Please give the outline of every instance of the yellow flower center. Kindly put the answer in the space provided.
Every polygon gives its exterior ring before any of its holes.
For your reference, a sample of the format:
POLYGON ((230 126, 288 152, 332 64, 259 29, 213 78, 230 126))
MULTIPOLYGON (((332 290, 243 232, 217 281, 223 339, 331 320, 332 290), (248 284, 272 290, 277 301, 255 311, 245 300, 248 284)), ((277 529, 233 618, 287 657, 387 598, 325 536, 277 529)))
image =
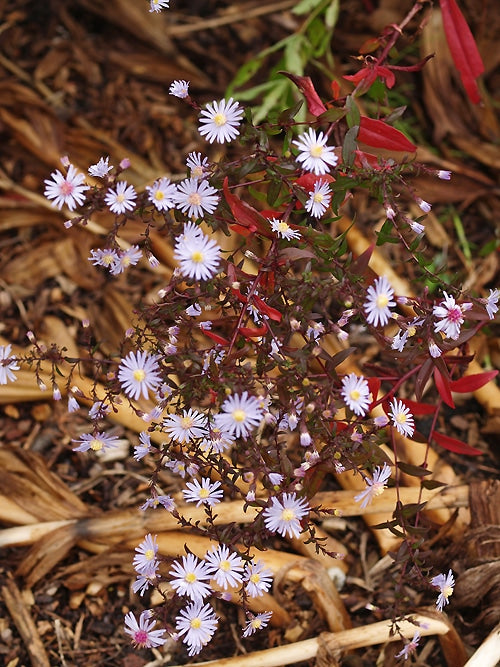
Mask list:
POLYGON ((146 375, 143 369, 136 369, 133 373, 134 380, 138 381, 136 382, 141 382, 145 379, 146 375))
POLYGON ((182 418, 181 417, 180 424, 181 428, 187 430, 193 427, 193 419, 190 417, 186 416, 182 418))
POLYGON ((359 390, 355 389, 351 391, 349 395, 351 399, 355 401, 359 400, 360 396, 360 394, 359 390))
POLYGON ((313 201, 317 203, 321 203, 325 197, 319 192, 315 194, 313 198, 313 201))
POLYGON ((230 562, 228 560, 224 560, 219 563, 219 569, 223 570, 225 572, 229 571, 231 566, 230 562))
POLYGON ((203 168, 198 166, 197 166, 191 170, 191 176, 197 178, 201 178, 203 175, 203 168))
POLYGON ((153 550, 151 549, 150 549, 145 552, 144 557, 147 559, 145 560, 150 560, 154 559, 155 554, 153 550))
POLYGON ((201 204, 201 198, 199 194, 195 192, 196 193, 191 193, 188 198, 188 202, 193 205, 198 206, 201 204))
POLYGON ((295 518, 295 514, 293 510, 288 508, 283 510, 281 516, 282 520, 287 521, 287 522, 291 521, 295 518))
POLYGON ((256 629, 259 629, 261 626, 262 622, 260 619, 256 618, 254 618, 251 623, 251 626, 256 629))
POLYGON ((395 419, 399 424, 403 424, 406 423, 407 419, 407 415, 401 412, 396 415, 395 414, 395 419))
POLYGON ((220 112, 214 116, 214 123, 219 127, 223 126, 227 121, 226 115, 220 112))
POLYGON ((257 573, 255 573, 250 576, 250 581, 255 584, 259 583, 260 581, 260 575, 257 573))
POLYGON ((321 144, 316 144, 310 148, 310 153, 312 157, 317 157, 315 158, 321 157, 321 156, 323 152, 324 148, 321 144))
POLYGON ((201 619, 198 617, 194 618, 190 621, 190 627, 194 629, 199 629, 201 626, 201 619))
POLYGON ((453 587, 449 586, 446 586, 443 590, 442 592, 445 597, 447 598, 452 595, 453 591, 453 587))
POLYGON ((193 573, 187 573, 185 576, 185 580, 186 582, 191 584, 194 583, 197 579, 196 575, 193 573))
POLYGON ((103 442, 99 439, 92 439, 90 442, 90 446, 92 450, 96 451, 100 451, 103 447, 103 442))
POLYGON ((278 231, 284 233, 289 229, 289 225, 285 222, 280 222, 278 225, 278 231))
POLYGON ((204 258, 204 256, 202 252, 198 250, 196 251, 194 251, 191 256, 191 260, 196 263, 200 263, 203 262, 204 258))
POLYGON ((378 296, 376 300, 376 304, 378 308, 382 308, 386 307, 389 301, 387 295, 383 294, 378 296))
POLYGON ((235 422, 239 422, 240 423, 244 421, 246 417, 246 414, 244 410, 240 409, 237 409, 232 412, 232 416, 235 422))
POLYGON ((203 487, 202 487, 199 492, 199 494, 198 494, 200 498, 207 498, 209 495, 209 491, 207 488, 203 487))
POLYGON ((155 199, 160 201, 164 199, 164 193, 160 190, 158 190, 155 194, 155 199))
POLYGON ((122 203, 125 199, 125 195, 122 193, 117 195, 116 200, 117 202, 122 203))

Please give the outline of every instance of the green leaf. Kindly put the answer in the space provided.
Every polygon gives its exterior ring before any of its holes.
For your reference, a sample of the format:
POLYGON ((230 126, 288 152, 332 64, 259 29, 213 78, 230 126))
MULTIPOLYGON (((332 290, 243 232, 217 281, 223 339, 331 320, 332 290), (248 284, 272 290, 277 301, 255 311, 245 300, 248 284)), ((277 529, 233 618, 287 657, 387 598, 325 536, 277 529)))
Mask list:
POLYGON ((400 461, 399 461, 397 465, 400 470, 406 474, 416 477, 423 477, 432 473, 430 470, 419 466, 417 466, 400 461))
POLYGON ((342 149, 342 156, 344 164, 349 167, 353 166, 355 155, 355 151, 357 148, 357 143, 356 141, 359 129, 359 125, 355 125, 348 130, 344 138, 344 143, 342 149))
POLYGON ((319 5, 324 0, 302 0, 292 9, 292 13, 299 15, 308 14, 319 5))
POLYGON ((352 127, 358 126, 358 132, 361 119, 359 110, 351 94, 346 99, 345 107, 347 110, 346 120, 349 128, 354 128, 352 127))
POLYGON ((344 117, 347 112, 344 108, 333 107, 322 113, 318 118, 318 121, 323 122, 335 122, 344 117))
POLYGON ((325 24, 329 29, 333 29, 336 26, 339 14, 340 4, 340 0, 332 0, 331 4, 327 9, 325 15, 325 24))
POLYGON ((285 48, 284 54, 285 70, 297 75, 302 76, 304 72, 304 63, 308 58, 303 56, 304 51, 308 46, 307 40, 303 34, 296 34, 291 36, 285 48))

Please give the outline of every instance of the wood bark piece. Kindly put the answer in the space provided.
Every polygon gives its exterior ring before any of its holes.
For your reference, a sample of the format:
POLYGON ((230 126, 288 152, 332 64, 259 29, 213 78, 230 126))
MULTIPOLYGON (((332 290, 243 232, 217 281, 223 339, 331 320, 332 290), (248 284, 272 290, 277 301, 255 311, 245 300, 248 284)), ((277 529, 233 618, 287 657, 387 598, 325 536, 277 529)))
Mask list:
POLYGON ((466 661, 465 667, 497 667, 500 654, 500 622, 488 636, 486 639, 467 662, 466 661))
POLYGON ((22 639, 30 658, 31 663, 33 667, 50 667, 50 662, 39 634, 28 607, 24 601, 21 592, 12 578, 8 577, 6 581, 6 585, 2 587, 2 596, 9 613, 22 639))
POLYGON ((476 537, 469 546, 470 557, 482 560, 492 560, 500 558, 500 479, 490 479, 471 484, 470 489, 471 529, 476 537))

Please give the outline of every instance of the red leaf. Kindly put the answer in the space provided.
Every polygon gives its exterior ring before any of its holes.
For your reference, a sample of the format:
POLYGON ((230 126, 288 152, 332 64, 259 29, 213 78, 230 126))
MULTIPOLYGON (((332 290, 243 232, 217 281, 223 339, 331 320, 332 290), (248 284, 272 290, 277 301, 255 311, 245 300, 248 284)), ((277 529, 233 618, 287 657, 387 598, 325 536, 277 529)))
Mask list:
POLYGON ((450 383, 449 379, 444 377, 438 368, 434 368, 434 379, 436 387, 441 397, 446 404, 452 408, 456 408, 451 393, 450 387, 450 383))
POLYGON ((209 330, 206 329, 202 331, 204 334, 213 340, 217 343, 224 346, 228 346, 231 342, 209 330))
POLYGON ((229 191, 228 182, 228 177, 224 178, 223 189, 226 200, 236 221, 236 230, 243 235, 247 236, 258 231, 263 235, 269 238, 273 238, 266 220, 260 213, 248 204, 240 199, 229 191), (240 231, 241 228, 246 231, 240 231))
POLYGON ((433 439, 441 446, 446 449, 455 453, 474 456, 483 454, 483 452, 470 446, 466 443, 460 440, 435 432, 433 432, 433 439))
POLYGON ((258 297, 254 295, 252 299, 255 304, 257 308, 262 314, 267 315, 270 319, 275 321, 280 322, 282 318, 282 314, 277 310, 267 305, 263 300, 258 297))
POLYGON ((307 76, 299 76, 283 71, 278 72, 291 80, 298 88, 303 95, 304 95, 309 112, 315 116, 318 116, 327 110, 327 109, 319 97, 315 89, 311 78, 307 76))
POLYGON ((378 394, 380 389, 381 383, 380 379, 377 377, 371 377, 366 379, 372 396, 372 402, 369 409, 371 410, 372 406, 377 400, 378 394))
POLYGON ((239 327, 238 331, 246 338, 259 337, 264 335, 268 332, 267 326, 261 326, 263 327, 255 328, 243 327, 239 327))
POLYGON ((477 374, 472 374, 450 382, 450 390, 460 393, 465 393, 472 392, 480 388, 498 375, 498 369, 477 374))
POLYGON ((365 116, 361 116, 359 132, 357 137, 358 141, 367 145, 394 151, 414 153, 418 148, 407 139, 405 135, 395 128, 380 120, 374 119, 365 116))
POLYGON ((401 399, 404 405, 409 408, 413 415, 420 415, 433 414, 436 410, 436 406, 415 401, 408 399, 401 399))
POLYGON ((476 79, 484 70, 484 66, 473 36, 468 25, 454 0, 440 0, 444 30, 450 51, 469 99, 475 104, 479 103, 481 99, 476 79))

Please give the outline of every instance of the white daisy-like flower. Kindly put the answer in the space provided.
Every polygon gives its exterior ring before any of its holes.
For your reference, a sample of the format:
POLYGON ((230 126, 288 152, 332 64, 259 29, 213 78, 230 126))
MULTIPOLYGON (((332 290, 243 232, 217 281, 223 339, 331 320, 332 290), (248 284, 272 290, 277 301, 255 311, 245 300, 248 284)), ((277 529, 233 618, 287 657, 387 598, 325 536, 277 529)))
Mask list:
POLYGON ((135 460, 139 461, 150 452, 152 447, 151 442, 150 436, 148 432, 143 431, 139 435, 139 444, 134 447, 134 456, 135 460))
POLYGON ((235 552, 230 551, 228 547, 224 545, 219 545, 206 553, 204 559, 208 565, 213 578, 221 588, 225 590, 229 587, 235 587, 242 583, 244 566, 242 558, 235 552))
POLYGON ((310 197, 305 204, 306 210, 314 217, 321 218, 330 204, 331 198, 331 193, 329 184, 327 181, 319 180, 315 182, 313 190, 309 192, 310 197))
POLYGON ((150 13, 153 12, 157 13, 161 12, 162 9, 169 8, 169 1, 171 0, 150 0, 150 13))
POLYGON ((433 307, 433 313, 435 317, 440 318, 441 321, 434 324, 434 329, 436 333, 442 331, 445 336, 453 340, 458 339, 462 325, 464 321, 463 311, 470 305, 468 304, 458 305, 453 297, 443 291, 444 299, 439 305, 433 307))
POLYGON ((284 238, 288 240, 295 239, 300 239, 301 237, 300 233, 296 230, 294 230, 284 221, 277 219, 273 218, 270 222, 271 227, 273 231, 277 233, 279 237, 284 238))
POLYGON ((134 569, 140 574, 150 576, 155 576, 159 563, 157 559, 158 547, 156 537, 148 533, 143 541, 135 549, 136 554, 133 560, 134 569))
POLYGON ((386 487, 386 484, 391 475, 391 468, 384 462, 382 469, 378 466, 374 469, 373 478, 365 478, 366 489, 361 492, 354 497, 356 503, 361 501, 361 508, 367 507, 372 501, 374 497, 377 497, 382 494, 386 487))
POLYGON ((292 142, 300 151, 296 159, 301 162, 304 169, 317 175, 321 175, 330 171, 330 168, 336 166, 338 162, 338 157, 334 152, 334 148, 326 145, 328 138, 321 131, 317 134, 314 129, 309 128, 308 131, 300 135, 297 139, 292 142))
POLYGON ((196 280, 209 280, 217 273, 220 259, 220 246, 212 239, 200 232, 195 236, 186 234, 186 225, 183 237, 177 239, 174 250, 174 258, 180 263, 180 272, 184 277, 196 280))
POLYGON ((221 412, 214 417, 215 424, 220 428, 228 432, 232 435, 237 438, 241 437, 246 438, 261 422, 263 418, 263 412, 258 399, 244 391, 241 395, 236 394, 227 398, 223 403, 221 407, 221 412))
POLYGON ((369 408, 370 402, 369 398, 370 394, 368 383, 363 376, 358 376, 354 373, 351 373, 342 379, 342 387, 341 394, 345 402, 354 413, 359 416, 364 416, 369 408))
POLYGON ((221 502, 223 495, 223 491, 221 488, 221 484, 219 481, 211 482, 209 478, 201 478, 201 485, 196 479, 192 482, 187 482, 186 487, 182 492, 185 502, 195 502, 197 507, 201 506, 202 504, 210 506, 210 507, 221 502))
POLYGON ((436 175, 437 175, 439 179, 444 180, 450 180, 452 172, 448 170, 438 170, 436 175))
POLYGON ((119 181, 116 185, 115 189, 110 188, 107 193, 104 199, 105 202, 113 213, 118 214, 123 214, 127 211, 132 211, 135 207, 135 201, 137 194, 133 186, 132 185, 128 185, 126 181, 119 181))
POLYGON ((214 101, 206 106, 200 113, 200 121, 199 132, 205 139, 211 143, 215 141, 219 143, 229 142, 236 138, 240 133, 239 128, 244 111, 232 97, 228 100, 214 101))
POLYGON ((191 408, 188 411, 184 410, 182 416, 174 414, 170 415, 163 422, 162 430, 170 434, 172 439, 181 444, 196 438, 207 436, 207 419, 206 415, 191 408))
POLYGON ((161 383, 161 377, 159 373, 158 356, 149 354, 148 352, 139 350, 135 353, 131 351, 121 362, 118 368, 118 379, 126 395, 135 400, 142 396, 147 399, 149 390, 155 391, 161 383))
POLYGON ((109 248, 93 250, 92 248, 90 257, 88 259, 93 265, 97 266, 101 266, 106 268, 111 269, 116 262, 120 258, 116 250, 109 248))
POLYGON ((261 596, 270 589, 272 582, 272 571, 268 568, 266 568, 263 562, 259 560, 255 563, 245 563, 244 581, 246 582, 246 591, 250 597, 259 597, 261 596))
POLYGON ((110 273, 113 275, 118 275, 125 271, 130 266, 134 266, 138 263, 142 256, 142 251, 135 244, 125 251, 121 251, 117 256, 113 264, 110 269, 110 273))
POLYGON ((190 171, 190 177, 199 180, 205 177, 209 172, 210 164, 207 157, 202 156, 202 154, 198 152, 190 152, 185 164, 190 171))
POLYGON ((429 213, 432 207, 431 204, 420 198, 417 198, 417 203, 423 212, 428 213, 429 213))
POLYGON ((376 278, 374 284, 369 286, 367 292, 367 297, 364 306, 367 322, 375 326, 385 326, 391 317, 391 313, 390 308, 395 306, 396 302, 392 299, 394 292, 389 282, 385 276, 376 278))
POLYGON ((11 354, 12 347, 9 343, 5 346, 0 346, 0 385, 6 385, 9 381, 13 383, 17 379, 13 371, 19 370, 19 366, 17 362, 17 357, 11 354))
POLYGON ((183 642, 188 646, 188 654, 191 656, 197 655, 212 638, 217 628, 218 620, 213 609, 208 603, 204 605, 199 600, 190 604, 184 609, 180 610, 179 614, 176 618, 176 629, 179 635, 183 636, 183 642))
POLYGON ((414 419, 412 414, 408 407, 407 408, 401 400, 393 399, 390 404, 391 412, 388 413, 392 420, 394 426, 401 435, 411 437, 414 432, 414 419))
POLYGON ((297 499, 295 492, 293 493, 282 493, 282 501, 275 497, 271 497, 271 506, 266 508, 263 512, 264 520, 267 529, 273 533, 278 533, 284 537, 298 537, 302 531, 300 520, 309 513, 310 507, 307 501, 303 498, 297 499))
POLYGON ((89 187, 84 183, 85 179, 85 175, 77 170, 73 165, 69 164, 67 173, 65 177, 58 169, 51 173, 52 181, 48 179, 44 180, 46 187, 43 195, 49 200, 53 200, 52 204, 60 209, 65 205, 72 211, 78 206, 84 205, 85 197, 84 193, 89 187))
POLYGON ((152 610, 145 610, 140 615, 138 622, 133 613, 134 612, 128 612, 125 617, 125 632, 131 636, 133 644, 137 648, 153 648, 165 644, 166 638, 161 637, 165 632, 164 628, 154 630, 156 623, 154 620, 150 620, 153 614, 152 610))
POLYGON ((213 592, 211 586, 206 583, 210 578, 210 572, 207 564, 199 560, 195 555, 190 553, 182 557, 182 563, 178 561, 174 560, 172 564, 172 569, 168 572, 172 578, 171 585, 178 595, 187 595, 192 601, 201 601, 213 592))
POLYGON ((446 576, 444 572, 432 578, 430 582, 432 585, 440 590, 436 603, 437 609, 438 611, 442 611, 443 607, 449 603, 449 598, 452 594, 454 589, 455 583, 454 577, 451 568, 446 576))
POLYGON ((400 352, 403 350, 409 336, 408 331, 399 330, 397 334, 393 338, 391 348, 400 352))
POLYGON ((228 450, 233 446, 235 439, 233 435, 226 430, 223 430, 214 424, 209 425, 209 432, 200 444, 200 449, 205 452, 210 453, 215 453, 220 454, 228 450))
POLYGON ((265 628, 268 624, 269 621, 272 616, 272 612, 264 612, 254 615, 248 611, 248 619, 242 634, 244 637, 248 637, 255 633, 258 630, 265 628))
POLYGON ((162 177, 151 186, 146 186, 146 189, 149 193, 149 201, 154 205, 157 210, 162 211, 169 210, 175 206, 175 196, 177 192, 177 188, 175 184, 171 183, 169 178, 162 177))
POLYGON ((169 94, 177 97, 181 99, 186 99, 189 95, 189 88, 190 82, 185 80, 174 80, 170 86, 169 90, 169 94))
POLYGON ((177 208, 190 217, 195 218, 199 218, 203 217, 204 212, 213 213, 217 206, 219 199, 216 189, 209 185, 208 180, 199 180, 195 178, 189 178, 178 184, 176 193, 173 197, 177 208))
POLYGON ((442 351, 438 345, 433 341, 429 341, 428 346, 429 352, 432 358, 437 358, 441 356, 442 355, 442 351))
POLYGON ((90 175, 96 177, 103 178, 114 168, 111 166, 109 166, 109 156, 105 157, 107 158, 101 157, 97 163, 89 167, 88 172, 90 175))
POLYGON ((397 654, 396 653, 395 658, 399 658, 404 657, 405 660, 411 656, 416 650, 419 644, 420 639, 421 635, 419 630, 415 630, 413 637, 411 641, 406 643, 402 650, 397 654))
POLYGON ((74 448, 73 451, 84 452, 90 450, 97 452, 105 451, 107 448, 117 446, 119 438, 115 436, 108 435, 103 432, 82 434, 78 440, 72 440, 76 443, 80 443, 79 447, 74 448))
POLYGON ((488 315, 490 319, 494 319, 495 315, 498 310, 498 306, 497 304, 500 297, 500 290, 496 288, 494 289, 490 289, 490 294, 486 300, 485 307, 487 311, 488 315))

